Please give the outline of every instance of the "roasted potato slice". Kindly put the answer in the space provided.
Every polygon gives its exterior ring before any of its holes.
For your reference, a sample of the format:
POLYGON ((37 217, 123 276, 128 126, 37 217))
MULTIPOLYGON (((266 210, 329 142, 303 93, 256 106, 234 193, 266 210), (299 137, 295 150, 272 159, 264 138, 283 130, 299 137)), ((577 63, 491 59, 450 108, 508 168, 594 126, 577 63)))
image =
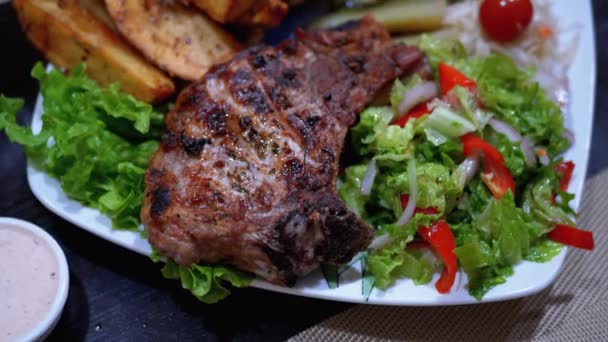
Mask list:
POLYGON ((117 29, 114 22, 107 11, 106 6, 104 0, 60 0, 59 4, 60 3, 72 2, 72 3, 76 2, 84 9, 91 13, 95 17, 106 25, 114 31, 118 33, 117 29))
POLYGON ((202 77, 212 65, 226 60, 240 49, 240 44, 229 34, 199 11, 183 5, 177 1, 165 0, 105 0, 108 9, 120 32, 149 59, 171 75, 187 80, 196 80, 202 77))
POLYGON ((288 5, 282 0, 258 0, 250 9, 241 16, 235 20, 236 23, 243 26, 258 27, 273 27, 280 24, 287 14, 288 10, 288 5))
POLYGON ((148 102, 156 102, 164 99, 171 95, 175 89, 173 82, 159 70, 147 61, 125 42, 114 32, 88 11, 81 7, 78 0, 14 0, 13 5, 18 15, 21 24, 29 38, 36 48, 43 52, 47 59, 55 65, 68 70, 82 62, 86 62, 88 75, 102 85, 108 85, 115 82, 120 83, 121 89, 141 100, 148 102))
POLYGON ((190 0, 192 4, 203 10, 211 18, 221 23, 227 23, 232 21, 246 12, 253 6, 256 0, 190 0))

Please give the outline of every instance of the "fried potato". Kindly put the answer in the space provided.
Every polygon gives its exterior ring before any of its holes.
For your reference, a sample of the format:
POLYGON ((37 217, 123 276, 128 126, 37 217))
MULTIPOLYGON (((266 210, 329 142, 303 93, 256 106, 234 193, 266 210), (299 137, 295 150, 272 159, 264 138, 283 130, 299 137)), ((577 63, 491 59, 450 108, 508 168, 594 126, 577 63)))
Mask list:
POLYGON ((260 27, 273 27, 280 24, 287 14, 288 10, 288 4, 281 0, 258 0, 250 9, 241 16, 235 20, 236 23, 243 26, 260 27))
POLYGON ((227 23, 232 21, 246 12, 253 6, 256 0, 190 0, 192 4, 203 10, 211 18, 221 23, 227 23))
POLYGON ((73 2, 77 1, 78 5, 89 12, 95 17, 99 20, 103 22, 106 26, 112 29, 113 31, 119 33, 114 22, 110 16, 106 8, 104 0, 63 0, 59 3, 73 2))
POLYGON ((199 11, 185 6, 175 0, 105 0, 108 9, 120 32, 149 59, 171 75, 187 80, 196 80, 202 77, 212 65, 226 60, 240 49, 240 44, 229 34, 199 11))
POLYGON ((148 62, 101 21, 90 12, 81 7, 78 0, 14 0, 13 4, 23 28, 31 41, 54 65, 68 70, 82 62, 86 62, 88 75, 99 83, 104 86, 117 82, 121 84, 121 89, 146 102, 155 102, 165 99, 175 91, 173 81, 148 62))

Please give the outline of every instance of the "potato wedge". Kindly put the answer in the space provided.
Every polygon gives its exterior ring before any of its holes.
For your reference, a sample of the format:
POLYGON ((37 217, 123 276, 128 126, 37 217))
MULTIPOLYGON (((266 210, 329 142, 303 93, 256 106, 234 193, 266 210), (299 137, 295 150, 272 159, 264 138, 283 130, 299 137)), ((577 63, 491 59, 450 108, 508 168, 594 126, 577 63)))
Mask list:
POLYGON ((192 4, 203 10, 211 18, 221 23, 227 23, 232 21, 246 12, 253 6, 256 0, 190 0, 192 4))
POLYGON ((147 61, 110 29, 88 11, 81 7, 78 1, 69 0, 65 1, 47 0, 14 0, 13 4, 21 24, 29 38, 36 48, 43 52, 47 59, 55 65, 68 70, 82 62, 86 62, 88 75, 102 85, 106 86, 115 82, 120 83, 121 89, 146 102, 158 102, 170 96, 175 90, 172 80, 147 61))
POLYGON ((267 28, 276 26, 280 24, 287 14, 288 10, 288 5, 282 0, 258 0, 251 8, 240 17, 235 19, 235 23, 236 23, 242 26, 257 27, 263 27, 267 28))
POLYGON ((192 81, 201 78, 212 65, 226 60, 240 49, 240 44, 230 35, 199 11, 185 6, 175 0, 106 0, 106 5, 120 32, 150 60, 173 76, 192 81))
POLYGON ((104 0, 63 0, 59 3, 72 2, 77 1, 78 5, 89 12, 95 17, 106 25, 114 31, 118 33, 118 31, 114 22, 107 11, 106 6, 104 0))

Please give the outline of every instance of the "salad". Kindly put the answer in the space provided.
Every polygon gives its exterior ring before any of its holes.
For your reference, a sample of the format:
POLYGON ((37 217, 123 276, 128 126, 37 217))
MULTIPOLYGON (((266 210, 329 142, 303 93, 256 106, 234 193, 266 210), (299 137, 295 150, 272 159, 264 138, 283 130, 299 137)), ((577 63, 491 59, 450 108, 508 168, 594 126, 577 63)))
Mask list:
POLYGON ((367 270, 378 288, 386 289, 399 279, 408 278, 419 284, 431 282, 434 261, 423 250, 433 250, 443 265, 441 276, 435 285, 440 294, 450 292, 459 266, 468 274, 470 294, 479 299, 490 289, 505 282, 513 272, 513 266, 525 259, 538 262, 548 261, 559 253, 562 244, 588 249, 594 248, 591 233, 575 227, 571 217, 574 213, 567 204, 574 196, 566 192, 574 167, 571 162, 561 160, 559 156, 569 146, 559 105, 548 99, 543 89, 533 79, 533 72, 519 69, 511 59, 503 55, 490 54, 482 58, 471 57, 459 42, 422 37, 418 46, 426 53, 433 70, 434 81, 427 81, 416 75, 404 80, 396 80, 390 93, 390 105, 366 108, 350 135, 350 162, 340 180, 339 193, 348 206, 378 230, 367 254, 367 270))
MULTIPOLYGON (((469 293, 479 300, 492 288, 507 281, 515 265, 524 260, 543 262, 555 257, 564 245, 593 250, 593 238, 590 232, 575 227, 569 203, 574 196, 566 191, 575 165, 560 158, 572 141, 565 128, 560 99, 542 80, 535 63, 523 63, 508 52, 514 51, 543 60, 536 49, 521 51, 514 46, 500 52, 490 42, 487 49, 474 49, 464 35, 469 35, 455 13, 469 13, 452 11, 452 36, 424 35, 416 38, 416 45, 427 54, 431 70, 428 78, 417 75, 395 81, 386 105, 369 107, 361 113, 359 123, 351 129, 346 146, 344 170, 337 184, 340 195, 348 207, 376 229, 376 237, 367 251, 357 258, 364 259, 363 294, 369 296, 373 288, 387 289, 401 279, 410 279, 417 284, 429 284, 435 271, 442 274, 434 285, 439 293, 448 293, 453 287, 458 269, 467 273, 469 293)), ((68 77, 56 70, 47 71, 38 63, 31 74, 39 81, 44 110, 42 131, 34 133, 16 123, 16 114, 23 104, 22 100, 0 96, 0 127, 12 141, 23 145, 31 162, 59 181, 64 192, 84 205, 95 208, 112 219, 113 228, 132 231, 144 235, 139 216, 144 190, 144 175, 150 155, 157 150, 167 105, 156 108, 121 92, 118 85, 102 88, 85 75, 85 65, 75 68, 68 77)), ((213 303, 225 298, 233 287, 248 286, 254 277, 225 265, 196 264, 184 268, 153 253, 152 260, 163 263, 162 272, 165 277, 178 280, 201 301, 213 303)), ((331 287, 338 275, 336 266, 324 265, 323 270, 331 287)), ((560 69, 552 75, 563 76, 560 69)))

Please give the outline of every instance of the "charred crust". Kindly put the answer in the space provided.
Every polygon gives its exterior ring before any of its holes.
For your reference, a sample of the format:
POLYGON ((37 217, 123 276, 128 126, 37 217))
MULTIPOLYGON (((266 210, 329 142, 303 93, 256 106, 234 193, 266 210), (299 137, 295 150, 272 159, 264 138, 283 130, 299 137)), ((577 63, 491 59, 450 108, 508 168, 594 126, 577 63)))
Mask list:
POLYGON ((244 116, 239 119, 239 126, 241 130, 242 132, 250 127, 251 127, 251 118, 248 116, 244 116))
POLYGON ((179 144, 179 138, 177 134, 171 130, 165 129, 163 132, 161 139, 162 143, 162 146, 167 149, 172 149, 176 148, 179 144))
POLYGON ((316 125, 321 119, 321 117, 317 115, 313 115, 311 116, 307 117, 305 121, 307 126, 311 128, 314 128, 316 125))
MULTIPOLYGON (((311 128, 308 124, 308 122, 304 121, 301 117, 295 114, 292 114, 287 117, 289 124, 298 131, 302 137, 306 146, 312 146, 316 140, 311 128)), ((315 122, 313 118, 313 125, 315 122)))
POLYGON ((243 104, 252 107, 257 114, 266 114, 271 112, 271 107, 267 101, 264 93, 260 88, 256 86, 252 73, 244 69, 240 69, 235 73, 233 74, 229 81, 232 92, 237 100, 243 104))
POLYGON ((169 188, 164 187, 160 187, 162 188, 157 188, 151 191, 150 196, 151 194, 151 202, 150 213, 152 217, 156 218, 160 217, 169 206, 171 202, 171 197, 169 188))
POLYGON ((283 165, 282 169, 282 173, 283 177, 289 180, 294 180, 302 173, 303 169, 303 164, 297 159, 294 158, 287 160, 283 165))
POLYGON ((207 127, 215 133, 220 134, 226 133, 228 124, 227 125, 227 120, 228 116, 226 112, 220 109, 216 109, 218 110, 211 111, 207 117, 207 127))
POLYGON ((264 67, 267 65, 267 61, 263 55, 259 54, 255 54, 252 59, 252 66, 257 69, 259 69, 264 67))
POLYGON ((180 140, 185 150, 189 155, 194 156, 199 156, 202 151, 205 145, 213 143, 210 139, 202 138, 196 138, 188 137, 183 130, 180 136, 180 140))
POLYGON ((279 110, 284 110, 288 109, 292 107, 292 105, 287 96, 280 87, 274 87, 269 91, 270 97, 271 99, 279 110))
POLYGON ((297 275, 294 271, 294 268, 292 263, 286 255, 282 252, 277 251, 266 245, 263 248, 264 252, 268 257, 273 265, 278 269, 282 276, 285 286, 291 287, 295 285, 297 279, 297 275))

